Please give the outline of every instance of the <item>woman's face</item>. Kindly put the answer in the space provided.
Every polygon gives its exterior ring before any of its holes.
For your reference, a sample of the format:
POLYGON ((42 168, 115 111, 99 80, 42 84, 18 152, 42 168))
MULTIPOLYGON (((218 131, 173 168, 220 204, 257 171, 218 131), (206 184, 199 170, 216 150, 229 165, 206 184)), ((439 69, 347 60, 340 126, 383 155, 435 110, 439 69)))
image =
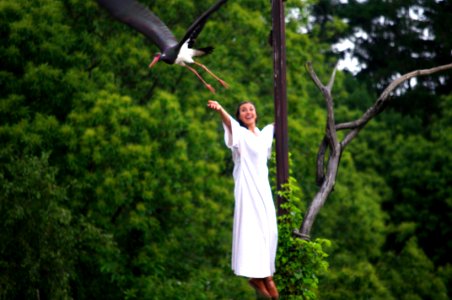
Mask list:
POLYGON ((249 128, 250 125, 255 125, 257 116, 254 105, 251 103, 245 103, 240 106, 239 111, 239 119, 245 125, 249 128))

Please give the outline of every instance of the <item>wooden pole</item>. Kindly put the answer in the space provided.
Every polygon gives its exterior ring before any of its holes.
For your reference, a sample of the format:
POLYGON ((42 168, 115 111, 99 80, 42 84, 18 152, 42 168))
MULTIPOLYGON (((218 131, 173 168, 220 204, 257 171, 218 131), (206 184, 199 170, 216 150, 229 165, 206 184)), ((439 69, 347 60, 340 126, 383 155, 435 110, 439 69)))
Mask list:
MULTIPOLYGON (((288 153, 287 114, 287 102, 286 79, 286 63, 285 40, 285 21, 283 0, 272 0, 272 34, 274 77, 274 95, 275 117, 275 136, 276 140, 277 190, 280 190, 282 185, 288 182, 289 176, 288 153)), ((278 197, 277 205, 278 209, 278 216, 287 213, 280 206, 287 200, 282 197, 278 197)))

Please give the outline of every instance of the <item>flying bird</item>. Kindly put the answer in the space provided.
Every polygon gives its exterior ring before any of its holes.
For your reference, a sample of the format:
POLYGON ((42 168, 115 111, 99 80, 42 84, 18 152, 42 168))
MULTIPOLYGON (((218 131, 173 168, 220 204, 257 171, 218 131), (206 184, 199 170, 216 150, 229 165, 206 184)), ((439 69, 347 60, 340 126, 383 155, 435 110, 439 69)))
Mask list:
POLYGON ((193 23, 188 29, 182 39, 179 42, 168 27, 152 12, 146 7, 140 3, 134 0, 97 0, 99 4, 107 10, 113 17, 137 30, 151 40, 161 50, 155 56, 148 68, 152 68, 158 61, 162 61, 168 64, 177 64, 186 67, 195 74, 212 93, 215 93, 215 89, 203 79, 201 75, 192 67, 188 64, 195 64, 199 66, 212 76, 223 86, 227 88, 228 84, 213 73, 204 65, 194 60, 193 58, 209 54, 214 50, 212 46, 197 49, 193 48, 196 39, 202 30, 206 22, 212 13, 218 10, 228 0, 219 0, 199 17, 193 23))

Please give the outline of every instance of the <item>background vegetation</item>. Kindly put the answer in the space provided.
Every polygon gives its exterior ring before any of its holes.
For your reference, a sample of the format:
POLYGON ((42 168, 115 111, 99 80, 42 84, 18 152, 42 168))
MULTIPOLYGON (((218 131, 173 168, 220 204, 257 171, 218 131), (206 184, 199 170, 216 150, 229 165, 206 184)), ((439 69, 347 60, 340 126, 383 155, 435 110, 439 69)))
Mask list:
MULTIPOLYGON (((230 153, 222 143, 223 130, 216 114, 206 109, 206 101, 213 97, 187 69, 160 64, 150 71, 147 66, 157 48, 133 30, 114 21, 92 1, 72 0, 4 0, 0 1, 0 285, 0 299, 251 299, 255 296, 244 279, 235 277, 229 269, 233 203, 230 153)), ((366 127, 343 156, 336 186, 314 226, 314 243, 295 242, 295 255, 280 251, 277 277, 286 297, 296 299, 449 299, 452 276, 451 253, 452 104, 450 72, 406 83, 395 95, 390 108, 366 127), (328 272, 323 251, 328 251, 328 272)), ((338 121, 360 114, 393 77, 415 69, 437 66, 451 61, 451 4, 447 1, 308 1, 288 0, 286 4, 287 20, 287 75, 289 110, 289 140, 292 162, 291 217, 281 224, 281 250, 291 246, 287 232, 301 224, 300 217, 315 191, 315 155, 324 130, 325 114, 322 98, 302 66, 311 60, 317 73, 325 79, 342 53, 334 52, 332 45, 348 37, 355 45, 351 53, 358 58, 362 68, 356 75, 345 71, 338 75, 334 90, 338 121)), ((215 53, 201 60, 232 86, 226 91, 206 76, 219 91, 214 97, 232 112, 239 101, 250 98, 257 104, 261 126, 273 120, 272 51, 267 42, 271 25, 269 1, 230 0, 208 23, 197 43, 216 46, 215 53)), ((196 16, 209 7, 213 1, 142 0, 180 36, 196 16)))

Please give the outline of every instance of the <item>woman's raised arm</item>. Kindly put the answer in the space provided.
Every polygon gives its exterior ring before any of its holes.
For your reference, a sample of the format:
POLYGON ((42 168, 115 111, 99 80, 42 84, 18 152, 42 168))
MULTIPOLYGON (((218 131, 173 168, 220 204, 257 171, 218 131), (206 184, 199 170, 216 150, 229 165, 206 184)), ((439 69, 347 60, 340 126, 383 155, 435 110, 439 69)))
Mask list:
POLYGON ((232 132, 231 125, 231 121, 230 116, 217 101, 212 100, 208 100, 207 106, 211 109, 216 111, 219 113, 224 124, 226 125, 230 132, 232 132))

